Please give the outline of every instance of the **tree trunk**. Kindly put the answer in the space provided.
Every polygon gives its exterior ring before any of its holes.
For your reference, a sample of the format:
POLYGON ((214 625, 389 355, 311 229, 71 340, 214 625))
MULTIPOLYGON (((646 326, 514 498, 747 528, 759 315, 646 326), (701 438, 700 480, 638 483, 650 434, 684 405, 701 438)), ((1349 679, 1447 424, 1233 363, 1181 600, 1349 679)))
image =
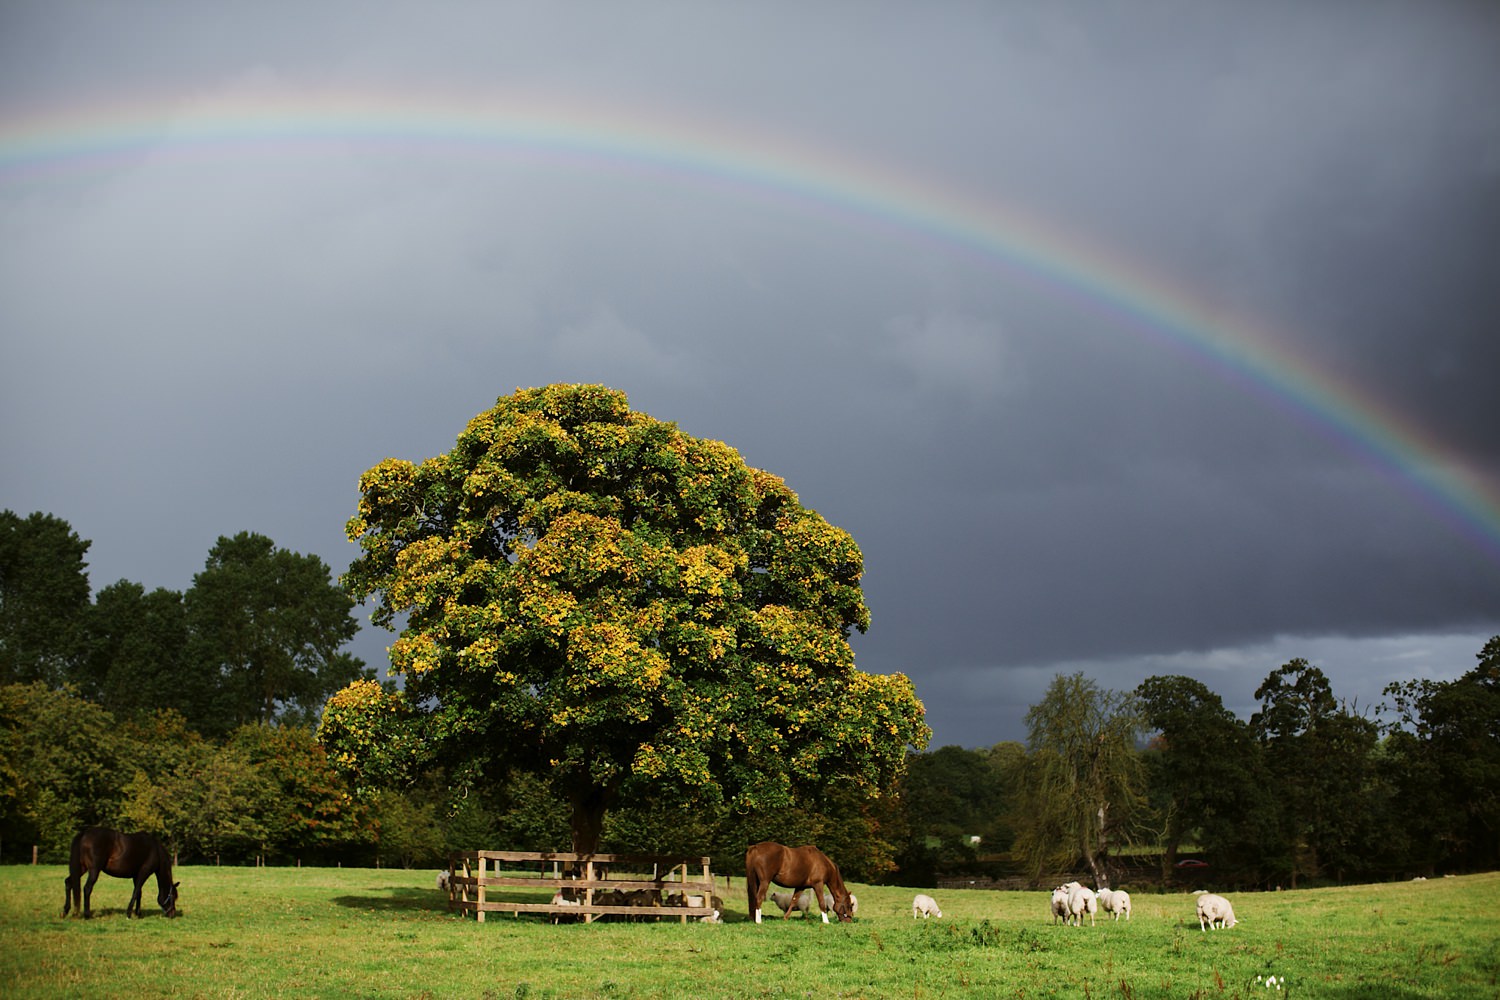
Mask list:
POLYGON ((1088 854, 1088 861, 1094 877, 1096 888, 1104 889, 1109 887, 1109 843, 1107 831, 1107 821, 1108 803, 1100 803, 1097 814, 1099 824, 1097 834, 1098 851, 1090 850, 1088 854))
POLYGON ((1185 810, 1180 809, 1174 801, 1169 807, 1169 815, 1164 840, 1164 852, 1162 856, 1161 867, 1162 885, 1170 885, 1174 872, 1179 846, 1183 836, 1185 810))
POLYGON ((601 835, 604 817, 614 798, 613 790, 602 786, 590 785, 573 791, 569 796, 572 807, 570 819, 574 854, 596 854, 601 835))

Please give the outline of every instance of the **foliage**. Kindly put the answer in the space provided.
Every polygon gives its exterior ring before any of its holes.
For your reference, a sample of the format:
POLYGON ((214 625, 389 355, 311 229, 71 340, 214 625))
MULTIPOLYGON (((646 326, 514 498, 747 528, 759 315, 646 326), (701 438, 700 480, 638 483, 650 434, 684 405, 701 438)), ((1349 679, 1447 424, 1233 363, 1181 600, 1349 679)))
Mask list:
POLYGON ((121 813, 122 791, 130 775, 125 766, 130 757, 123 737, 117 733, 112 716, 68 690, 53 690, 40 682, 0 687, 0 774, 13 775, 0 815, 0 836, 10 845, 39 845, 42 858, 54 862, 66 859, 73 835, 86 824, 111 823, 121 813))
POLYGON ((1340 707, 1323 672, 1299 657, 1273 672, 1255 692, 1263 707, 1251 717, 1250 728, 1263 750, 1269 780, 1279 792, 1274 799, 1276 826, 1273 843, 1279 851, 1268 859, 1275 874, 1286 877, 1294 887, 1301 878, 1340 873, 1364 866, 1371 846, 1367 835, 1379 825, 1372 808, 1377 799, 1372 757, 1379 733, 1375 724, 1340 707))
POLYGON ((84 558, 91 543, 76 535, 65 520, 37 511, 24 519, 9 509, 0 512, 0 684, 39 681, 54 687, 63 681, 78 644, 77 622, 89 604, 89 585, 84 558))
POLYGON ((309 728, 290 726, 272 726, 256 723, 242 725, 230 738, 227 745, 238 748, 258 774, 267 779, 274 794, 261 817, 265 846, 282 857, 324 858, 337 853, 342 847, 365 840, 363 809, 353 798, 309 728))
POLYGON ((370 809, 377 855, 382 864, 397 864, 407 868, 418 866, 429 867, 440 866, 445 855, 443 831, 433 804, 396 791, 384 791, 373 796, 370 809))
POLYGON ((99 591, 84 617, 84 646, 71 674, 83 694, 122 719, 170 706, 201 727, 211 722, 216 676, 207 665, 189 657, 189 626, 182 594, 161 587, 147 594, 141 585, 123 579, 99 591))
POLYGON ((1259 744, 1252 740, 1248 727, 1225 708, 1220 698, 1199 681, 1183 676, 1150 677, 1136 689, 1146 726, 1157 734, 1143 757, 1154 807, 1159 818, 1158 838, 1162 847, 1162 877, 1170 875, 1185 837, 1190 836, 1224 866, 1244 865, 1249 859, 1243 846, 1247 835, 1255 836, 1256 817, 1266 814, 1259 744))
POLYGON ((570 805, 575 850, 597 845, 606 811, 613 802, 666 786, 746 813, 786 809, 803 793, 843 784, 869 798, 890 787, 903 769, 907 746, 924 746, 928 733, 909 679, 857 672, 847 638, 869 624, 860 588, 863 558, 851 537, 802 505, 780 479, 747 466, 735 450, 629 409, 625 395, 599 386, 557 386, 517 391, 471 421, 450 452, 419 464, 390 458, 363 474, 359 510, 347 530, 362 552, 344 578, 353 597, 376 600, 375 622, 388 625, 406 614, 407 624, 391 650, 393 671, 405 676, 405 696, 363 684, 334 696, 325 709, 322 736, 339 762, 374 784, 400 778, 400 756, 385 749, 390 738, 412 752, 411 763, 478 761, 542 772, 570 805))
POLYGON ((1500 864, 1500 636, 1495 636, 1479 651, 1477 666, 1453 682, 1422 680, 1390 685, 1385 693, 1393 699, 1400 718, 1397 729, 1388 737, 1389 764, 1397 790, 1394 800, 1404 805, 1403 819, 1415 833, 1410 842, 1414 850, 1428 850, 1433 863, 1452 857, 1465 867, 1486 868, 1500 864))
POLYGON ((220 537, 185 598, 187 619, 193 640, 189 659, 212 670, 221 697, 203 728, 221 734, 247 722, 311 722, 329 694, 365 674, 362 663, 339 649, 359 631, 351 600, 334 584, 329 569, 320 558, 277 548, 269 538, 244 531, 232 537, 220 537))
POLYGON ((1041 701, 1027 713, 1028 752, 1015 776, 1022 805, 1016 848, 1038 872, 1048 862, 1068 864, 1080 856, 1091 871, 1096 886, 1110 885, 1109 848, 1119 839, 1144 798, 1144 775, 1135 742, 1143 724, 1134 694, 1106 691, 1080 673, 1056 677, 1041 701))

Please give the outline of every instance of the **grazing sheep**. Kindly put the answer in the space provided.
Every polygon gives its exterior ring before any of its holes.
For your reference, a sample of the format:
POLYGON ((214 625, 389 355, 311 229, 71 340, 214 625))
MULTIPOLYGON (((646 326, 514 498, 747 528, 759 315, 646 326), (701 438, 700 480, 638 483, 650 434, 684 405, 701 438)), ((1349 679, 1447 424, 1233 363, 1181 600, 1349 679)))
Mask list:
POLYGON ((781 910, 784 915, 788 915, 791 910, 795 909, 805 914, 811 904, 805 893, 771 891, 768 898, 781 910))
POLYGON ((1050 910, 1055 926, 1059 919, 1066 923, 1069 915, 1067 902, 1069 893, 1065 887, 1059 886, 1053 890, 1050 903, 1050 910))
POLYGON ((449 887, 449 872, 445 871, 438 871, 436 879, 436 888, 441 891, 446 891, 449 887))
POLYGON ((1099 905, 1117 921, 1122 913, 1128 921, 1131 916, 1131 899, 1129 893, 1123 890, 1100 889, 1097 895, 1099 905))
POLYGON ((1091 927, 1095 922, 1095 915, 1097 911, 1097 898, 1094 892, 1076 881, 1067 883, 1063 887, 1067 892, 1067 903, 1070 923, 1076 920, 1076 925, 1082 927, 1082 920, 1085 913, 1089 915, 1091 927))
POLYGON ((1197 897, 1196 910, 1200 923, 1200 930, 1206 931, 1209 927, 1220 928, 1229 928, 1234 926, 1237 922, 1230 902, 1222 896, 1206 893, 1197 897))
POLYGON ((912 908, 913 920, 920 916, 925 919, 932 915, 941 919, 942 913, 935 900, 927 894, 918 894, 913 898, 912 908))

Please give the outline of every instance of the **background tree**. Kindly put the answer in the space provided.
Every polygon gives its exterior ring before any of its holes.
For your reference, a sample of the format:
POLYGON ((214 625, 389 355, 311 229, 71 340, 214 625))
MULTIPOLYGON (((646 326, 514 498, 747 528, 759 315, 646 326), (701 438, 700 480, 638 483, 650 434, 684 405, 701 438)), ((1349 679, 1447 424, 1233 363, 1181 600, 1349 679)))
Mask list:
POLYGON ((72 675, 81 693, 124 720, 172 707, 198 727, 213 723, 211 706, 217 684, 205 665, 188 657, 189 627, 182 594, 162 587, 147 594, 141 584, 122 580, 100 590, 83 618, 83 644, 72 675))
POLYGON ((974 867, 979 853, 970 838, 980 836, 980 847, 989 851, 1008 849, 1011 837, 1004 821, 1008 805, 1004 773, 996 765, 990 751, 969 750, 958 746, 946 746, 929 753, 912 755, 901 785, 901 801, 906 820, 906 835, 898 860, 903 884, 934 886, 938 872, 974 867))
POLYGON ((34 513, 24 518, 7 509, 0 513, 0 684, 40 681, 54 688, 63 682, 78 645, 77 622, 89 605, 90 589, 85 558, 90 543, 78 537, 67 522, 50 514, 34 513))
POLYGON ((1398 793, 1392 799, 1404 806, 1399 827, 1413 832, 1408 858, 1425 856, 1423 867, 1430 870, 1446 862, 1473 870, 1491 869, 1500 863, 1500 635, 1490 639, 1478 655, 1478 666, 1453 682, 1415 680, 1389 686, 1386 690, 1399 714, 1400 726, 1388 739, 1398 793))
POLYGON ((214 674, 220 696, 211 717, 198 722, 205 731, 222 735, 245 723, 278 720, 311 724, 326 696, 365 674, 362 662, 339 649, 357 634, 359 625, 352 613, 353 601, 334 584, 329 569, 318 557, 278 549, 268 537, 244 531, 231 538, 220 536, 185 597, 187 618, 192 637, 189 656, 214 674))
POLYGON ((367 839, 361 824, 364 818, 362 807, 353 800, 346 785, 329 762, 323 747, 317 743, 310 728, 299 726, 271 726, 257 723, 241 726, 231 736, 227 744, 242 751, 250 766, 268 782, 273 792, 260 818, 266 850, 283 858, 325 859, 342 854, 345 848, 367 839))
POLYGON ((519 391, 473 419, 450 452, 419 464, 389 458, 362 476, 360 510, 347 529, 362 551, 344 579, 353 597, 377 599, 374 621, 387 625, 409 616, 390 657, 407 688, 399 695, 369 684, 352 686, 329 700, 321 736, 364 779, 397 777, 404 764, 483 757, 495 768, 513 765, 542 774, 570 804, 574 849, 589 852, 599 841, 606 811, 617 797, 672 785, 740 812, 787 809, 798 796, 844 785, 868 797, 890 787, 903 768, 907 746, 924 746, 928 733, 912 685, 903 675, 879 676, 857 672, 847 638, 869 624, 860 586, 863 559, 851 536, 804 507, 780 479, 749 467, 727 444, 690 437, 673 425, 630 410, 625 394, 599 386, 555 386, 519 391), (393 739, 412 754, 404 760, 389 749, 393 739))
POLYGON ((1247 726, 1224 707, 1220 698, 1200 682, 1184 676, 1157 676, 1146 679, 1136 690, 1146 727, 1157 732, 1143 757, 1148 779, 1149 797, 1160 821, 1163 879, 1171 876, 1183 838, 1192 835, 1204 847, 1213 846, 1217 864, 1227 867, 1247 861, 1239 847, 1245 825, 1252 823, 1254 811, 1246 807, 1258 799, 1259 746, 1251 739, 1247 726))
POLYGON ((114 823, 120 811, 134 753, 110 714, 67 689, 53 690, 39 681, 30 684, 0 686, 0 773, 16 775, 9 797, 0 800, 0 840, 19 851, 39 844, 43 859, 51 864, 66 860, 73 835, 85 825, 114 823))
POLYGON ((1135 741, 1143 726, 1135 695, 1103 690, 1081 673, 1054 678, 1042 701, 1027 712, 1028 752, 1016 778, 1021 801, 1015 849, 1039 872, 1048 862, 1069 865, 1081 857, 1100 888, 1110 885, 1109 851, 1143 800, 1144 776, 1135 741))
POLYGON ((1370 845, 1366 835, 1379 826, 1372 808, 1377 800, 1373 757, 1379 730, 1373 722, 1353 714, 1338 703, 1323 672, 1299 657, 1272 672, 1255 692, 1263 707, 1250 718, 1250 729, 1262 746, 1269 779, 1274 784, 1279 853, 1270 857, 1271 865, 1296 885, 1301 878, 1366 866, 1370 845))

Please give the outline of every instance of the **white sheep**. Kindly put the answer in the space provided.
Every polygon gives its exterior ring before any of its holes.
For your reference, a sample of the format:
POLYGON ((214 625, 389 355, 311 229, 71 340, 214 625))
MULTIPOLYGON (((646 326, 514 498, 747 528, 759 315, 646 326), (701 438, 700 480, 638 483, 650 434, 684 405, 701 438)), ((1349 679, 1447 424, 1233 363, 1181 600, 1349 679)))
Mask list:
POLYGON ((1094 892, 1076 881, 1064 884, 1068 894, 1067 901, 1070 923, 1076 920, 1077 926, 1082 926, 1082 919, 1085 912, 1089 915, 1091 927, 1095 922, 1095 915, 1097 911, 1097 898, 1094 892))
POLYGON ((932 915, 941 919, 942 913, 935 900, 927 894, 916 894, 913 900, 912 907, 913 920, 920 916, 925 919, 932 915))
POLYGON ((814 905, 807 891, 799 892, 790 892, 770 891, 769 898, 786 916, 793 909, 805 914, 814 905))
POLYGON ((1123 890, 1111 890, 1106 888, 1098 891, 1097 898, 1100 906, 1117 921, 1122 913, 1128 921, 1131 916, 1131 899, 1129 893, 1123 890))
POLYGON ((1060 919, 1066 923, 1069 917, 1068 904, 1068 892, 1065 887, 1059 886, 1053 890, 1050 903, 1050 910, 1054 926, 1060 919))
POLYGON ((449 887, 449 871, 438 871, 436 878, 436 888, 441 891, 446 891, 449 887))
POLYGON ((1209 927, 1220 928, 1231 928, 1237 923, 1230 901, 1221 896, 1205 892, 1197 897, 1196 912, 1200 922, 1200 930, 1206 931, 1209 927))

